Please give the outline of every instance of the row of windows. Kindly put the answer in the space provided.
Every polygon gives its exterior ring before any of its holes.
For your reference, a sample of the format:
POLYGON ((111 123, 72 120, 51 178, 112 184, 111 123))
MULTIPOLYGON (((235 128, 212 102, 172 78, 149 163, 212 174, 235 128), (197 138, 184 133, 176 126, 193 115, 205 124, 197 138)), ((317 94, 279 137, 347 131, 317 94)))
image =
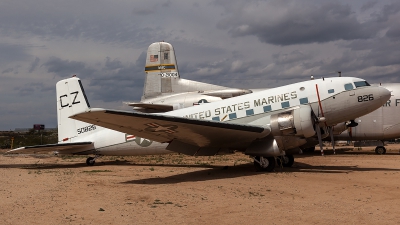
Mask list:
MULTIPOLYGON (((357 81, 359 82, 354 82, 354 84, 356 88, 366 86, 370 86, 370 84, 368 82, 364 81, 357 81)), ((354 88, 353 84, 352 83, 348 83, 344 85, 345 90, 353 90, 354 88)), ((309 104, 308 99, 306 96, 305 98, 299 98, 300 104, 309 104)), ((286 108, 290 107, 290 105, 289 101, 284 101, 286 102, 282 102, 281 105, 282 108, 286 108)), ((254 115, 254 111, 253 109, 249 109, 247 110, 246 111, 246 116, 249 116, 254 115)), ((271 105, 266 105, 268 106, 264 106, 263 109, 264 112, 268 112, 272 110, 271 105)), ((232 119, 236 119, 237 118, 237 114, 236 113, 232 113, 228 115, 230 120, 232 119)), ((218 116, 214 117, 211 120, 220 121, 220 117, 218 116)), ((334 89, 329 89, 327 93, 331 94, 335 92, 334 89)))
MULTIPOLYGON (((246 110, 246 116, 249 116, 254 115, 254 109, 250 109, 246 110)), ((290 105, 289 101, 285 101, 287 102, 282 102, 281 105, 282 108, 286 108, 290 107, 290 105)), ((308 97, 299 99, 301 105, 302 104, 308 104, 308 97)), ((271 105, 266 105, 268 106, 264 106, 263 109, 264 112, 268 112, 272 110, 272 109, 271 105)), ((236 113, 232 113, 228 115, 228 116, 230 120, 238 118, 236 113)), ((218 116, 214 117, 213 116, 212 120, 219 121, 220 121, 220 117, 218 116)))

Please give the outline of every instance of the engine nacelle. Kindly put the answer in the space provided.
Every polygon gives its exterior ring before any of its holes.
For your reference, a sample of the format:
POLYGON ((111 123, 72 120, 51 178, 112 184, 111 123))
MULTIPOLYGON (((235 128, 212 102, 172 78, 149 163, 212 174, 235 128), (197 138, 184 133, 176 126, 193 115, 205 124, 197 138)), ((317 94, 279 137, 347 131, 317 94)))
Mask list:
POLYGON ((244 154, 256 156, 273 157, 285 155, 285 150, 292 149, 305 144, 307 142, 306 139, 294 136, 279 136, 275 137, 269 136, 268 137, 254 141, 246 150, 244 154))
POLYGON ((270 123, 271 131, 272 135, 277 136, 291 136, 291 135, 304 137, 306 138, 311 137, 315 135, 315 133, 312 115, 311 107, 305 105, 301 105, 300 107, 293 110, 288 111, 272 115, 271 116, 270 123))
POLYGON ((284 152, 279 149, 277 142, 275 138, 271 136, 266 137, 266 138, 254 141, 250 146, 246 149, 245 154, 249 155, 258 156, 278 156, 283 155, 284 152))
POLYGON ((332 130, 333 130, 333 135, 338 135, 340 134, 347 129, 346 123, 345 122, 341 122, 343 123, 340 123, 334 126, 332 130))

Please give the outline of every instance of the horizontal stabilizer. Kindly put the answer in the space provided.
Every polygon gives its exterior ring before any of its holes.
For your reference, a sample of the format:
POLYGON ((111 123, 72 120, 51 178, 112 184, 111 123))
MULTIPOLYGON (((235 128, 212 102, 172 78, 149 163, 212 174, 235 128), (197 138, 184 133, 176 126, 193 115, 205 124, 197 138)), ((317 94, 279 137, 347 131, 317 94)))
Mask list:
POLYGON ((243 95, 252 93, 252 91, 251 90, 239 89, 231 88, 233 89, 214 90, 210 91, 204 91, 202 94, 215 97, 219 97, 223 99, 225 99, 229 98, 243 95))
POLYGON ((65 143, 57 144, 39 145, 22 147, 10 150, 5 153, 27 154, 46 153, 53 152, 57 152, 61 154, 75 154, 93 149, 94 149, 94 147, 93 142, 78 142, 74 143, 65 143))
POLYGON ((250 143, 256 139, 267 136, 270 132, 271 128, 244 124, 235 124, 223 122, 165 115, 122 111, 102 109, 89 109, 85 112, 79 113, 70 117, 74 119, 122 132, 127 133, 163 143, 177 141, 191 145, 201 147, 210 147, 235 148, 250 143))

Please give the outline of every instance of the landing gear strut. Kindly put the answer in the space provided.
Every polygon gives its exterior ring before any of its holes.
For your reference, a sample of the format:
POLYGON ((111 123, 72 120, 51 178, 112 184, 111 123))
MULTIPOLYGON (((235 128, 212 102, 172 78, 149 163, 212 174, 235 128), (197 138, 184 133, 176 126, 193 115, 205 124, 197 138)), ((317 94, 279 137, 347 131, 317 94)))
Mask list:
POLYGON ((256 171, 260 171, 269 172, 273 171, 276 162, 274 157, 267 157, 257 156, 255 157, 254 158, 254 165, 256 169, 256 171))
POLYGON ((294 163, 294 159, 293 155, 285 155, 283 156, 279 156, 277 159, 277 161, 278 165, 282 165, 284 167, 291 167, 294 163))

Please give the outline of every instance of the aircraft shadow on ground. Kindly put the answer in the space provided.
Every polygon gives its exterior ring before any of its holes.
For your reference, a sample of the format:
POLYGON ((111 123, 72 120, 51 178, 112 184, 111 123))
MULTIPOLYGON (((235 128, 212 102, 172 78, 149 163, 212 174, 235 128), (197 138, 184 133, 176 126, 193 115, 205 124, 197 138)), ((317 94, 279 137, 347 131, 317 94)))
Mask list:
MULTIPOLYGON (((195 171, 164 177, 149 178, 134 180, 123 182, 125 184, 147 184, 151 185, 160 184, 170 184, 186 182, 192 182, 212 180, 251 176, 263 174, 268 174, 268 172, 256 172, 252 163, 235 166, 215 166, 212 168, 204 169, 206 170, 195 171)), ((295 162, 294 167, 288 168, 284 168, 276 167, 274 172, 271 172, 271 174, 282 172, 289 173, 326 173, 330 174, 335 173, 349 173, 357 171, 392 171, 399 172, 400 169, 380 168, 360 168, 356 166, 315 166, 303 163, 295 162)), ((191 166, 185 165, 186 168, 191 166)))
MULTIPOLYGON (((345 148, 343 149, 337 149, 336 152, 337 155, 341 154, 342 155, 378 155, 374 152, 376 151, 355 150, 352 148, 345 148)), ((295 154, 296 159, 297 158, 301 158, 313 156, 321 156, 321 154, 320 150, 316 150, 313 152, 306 152, 302 154, 295 154)), ((330 150, 324 150, 324 155, 334 155, 334 154, 333 150, 329 149, 330 150)), ((387 152, 383 155, 400 155, 399 153, 395 152, 387 152)))

